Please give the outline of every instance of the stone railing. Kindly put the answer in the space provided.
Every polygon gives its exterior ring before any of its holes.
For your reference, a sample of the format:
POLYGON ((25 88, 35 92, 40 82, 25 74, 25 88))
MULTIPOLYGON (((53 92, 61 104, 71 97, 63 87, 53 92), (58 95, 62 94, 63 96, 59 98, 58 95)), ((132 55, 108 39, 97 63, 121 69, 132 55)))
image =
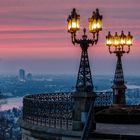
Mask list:
MULTIPOLYGON (((72 94, 74 93, 48 93, 46 94, 37 94, 25 96, 23 99, 23 120, 31 124, 49 127, 65 129, 67 130, 72 129, 72 114, 74 102, 73 103, 72 94)), ((96 92, 97 96, 95 100, 95 106, 99 107, 100 106, 110 106, 112 102, 111 103, 112 93, 110 92, 96 92)))
POLYGON ((71 96, 72 93, 53 93, 49 94, 41 94, 25 96, 23 100, 23 120, 30 123, 37 125, 45 126, 50 127, 66 129, 71 129, 72 123, 72 116, 73 102, 71 96))
POLYGON ((111 92, 96 92, 95 106, 96 107, 107 106, 111 106, 112 104, 113 97, 113 93, 111 92))

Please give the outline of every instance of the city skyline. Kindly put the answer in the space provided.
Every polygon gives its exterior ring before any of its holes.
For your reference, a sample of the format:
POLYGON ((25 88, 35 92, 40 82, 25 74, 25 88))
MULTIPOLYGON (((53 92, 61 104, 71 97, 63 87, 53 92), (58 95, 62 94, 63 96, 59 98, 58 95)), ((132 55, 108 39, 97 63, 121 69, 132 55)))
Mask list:
MULTIPOLYGON (((103 17, 103 31, 100 32, 99 41, 97 45, 89 48, 89 54, 91 65, 91 70, 93 75, 100 74, 107 74, 114 75, 115 68, 116 62, 116 57, 109 54, 107 46, 105 44, 105 37, 109 31, 114 34, 116 30, 119 34, 123 30, 127 34, 129 30, 134 37, 133 45, 129 55, 124 55, 122 59, 123 61, 124 74, 129 75, 139 75, 140 65, 139 66, 140 59, 139 55, 140 51, 139 44, 140 35, 139 31, 140 27, 140 16, 139 14, 140 4, 139 0, 107 0, 109 1, 101 0, 85 0, 87 1, 75 0, 68 1, 62 0, 26 0, 22 1, 16 0, 11 1, 9 0, 5 0, 0 2, 0 32, 1 36, 0 41, 0 73, 16 73, 18 69, 23 68, 31 72, 36 73, 57 74, 61 73, 68 74, 77 74, 77 70, 79 66, 80 56, 80 50, 79 46, 73 46, 71 43, 70 36, 67 32, 67 18, 73 8, 76 8, 81 17, 81 30, 78 34, 78 37, 81 37, 82 28, 88 28, 88 19, 91 15, 93 10, 99 8, 103 17)), ((92 36, 88 32, 87 33, 88 36, 92 36)))

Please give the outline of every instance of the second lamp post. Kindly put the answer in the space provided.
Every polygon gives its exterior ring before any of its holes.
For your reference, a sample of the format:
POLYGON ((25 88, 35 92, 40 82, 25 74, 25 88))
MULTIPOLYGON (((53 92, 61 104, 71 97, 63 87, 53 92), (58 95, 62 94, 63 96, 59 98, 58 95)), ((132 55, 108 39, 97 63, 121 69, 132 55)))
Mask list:
POLYGON ((109 52, 111 53, 115 53, 117 57, 117 63, 115 73, 112 89, 113 89, 113 104, 121 105, 125 105, 126 104, 125 93, 126 88, 125 84, 124 79, 123 71, 121 58, 124 53, 129 53, 130 51, 130 46, 132 45, 132 41, 133 37, 131 35, 129 31, 127 37, 122 30, 121 35, 119 35, 118 36, 117 31, 113 37, 109 31, 108 36, 106 36, 106 44, 109 48, 109 52))

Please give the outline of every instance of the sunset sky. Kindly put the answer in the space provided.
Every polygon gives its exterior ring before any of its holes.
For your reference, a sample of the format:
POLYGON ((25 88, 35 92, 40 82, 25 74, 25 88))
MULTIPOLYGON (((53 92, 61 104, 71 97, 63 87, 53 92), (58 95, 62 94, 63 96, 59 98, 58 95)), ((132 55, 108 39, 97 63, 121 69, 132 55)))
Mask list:
MULTIPOLYGON (((93 10, 99 8, 103 17, 103 29, 100 33, 99 40, 98 44, 89 48, 89 54, 91 66, 92 74, 96 75, 97 74, 108 74, 113 75, 114 73, 116 62, 116 55, 109 55, 108 49, 105 45, 105 37, 110 30, 113 35, 116 31, 119 33, 123 30, 127 34, 129 30, 134 37, 133 47, 132 45, 130 54, 125 54, 123 58, 123 64, 124 70, 126 75, 140 75, 140 7, 140 0, 0 0, 0 74, 18 73, 18 69, 23 68, 28 72, 35 73, 56 74, 60 73, 65 74, 77 74, 79 65, 80 55, 81 51, 79 46, 73 46, 71 42, 71 38, 69 33, 67 31, 67 18, 73 8, 76 8, 81 17, 81 29, 76 35, 80 38, 84 27, 88 28, 88 19, 91 15, 93 10)), ((91 36, 91 34, 87 32, 89 39, 91 36)))

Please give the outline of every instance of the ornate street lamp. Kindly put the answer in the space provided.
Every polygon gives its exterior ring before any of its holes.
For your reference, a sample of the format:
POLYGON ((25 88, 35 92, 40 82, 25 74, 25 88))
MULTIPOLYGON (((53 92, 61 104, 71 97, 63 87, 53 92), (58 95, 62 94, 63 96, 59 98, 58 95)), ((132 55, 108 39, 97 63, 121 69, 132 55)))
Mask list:
POLYGON ((93 38, 91 39, 87 39, 86 31, 85 27, 83 30, 84 34, 83 33, 82 39, 77 39, 76 37, 76 33, 80 28, 80 15, 77 14, 76 9, 73 9, 71 13, 71 15, 69 15, 67 20, 68 22, 68 32, 71 33, 71 39, 73 44, 80 44, 81 49, 82 49, 80 65, 78 75, 76 87, 77 92, 78 91, 93 91, 93 86, 91 74, 87 50, 90 45, 97 44, 98 41, 99 31, 103 30, 102 29, 102 14, 101 16, 98 9, 96 9, 96 10, 89 19, 89 32, 93 34, 93 38))
POLYGON ((127 37, 122 30, 121 35, 119 35, 118 36, 117 31, 113 37, 109 31, 108 34, 106 37, 106 44, 109 48, 109 52, 111 53, 115 53, 117 57, 117 63, 115 73, 112 89, 113 89, 113 104, 124 105, 126 104, 125 95, 126 85, 125 87, 124 78, 122 64, 121 57, 122 57, 124 53, 129 53, 130 51, 130 46, 132 46, 132 43, 133 37, 130 33, 129 31, 127 37))
POLYGON ((92 38, 90 39, 88 39, 86 34, 86 30, 84 27, 83 32, 85 34, 83 34, 81 39, 77 39, 76 34, 77 31, 80 30, 80 15, 77 14, 76 9, 73 9, 67 20, 68 24, 68 32, 71 33, 71 40, 74 45, 77 44, 79 44, 81 48, 82 52, 81 53, 81 57, 78 75, 77 78, 76 88, 76 92, 73 94, 74 102, 73 121, 73 130, 82 130, 84 125, 84 132, 82 138, 88 135, 84 134, 86 133, 88 134, 90 133, 86 131, 94 130, 96 127, 95 121, 94 118, 94 114, 93 109, 94 111, 94 106, 95 94, 93 90, 93 85, 90 67, 88 55, 88 47, 98 43, 99 31, 103 30, 102 29, 102 14, 101 16, 98 9, 96 9, 96 10, 89 19, 89 32, 92 33, 92 38), (88 118, 86 117, 89 116, 88 118))

